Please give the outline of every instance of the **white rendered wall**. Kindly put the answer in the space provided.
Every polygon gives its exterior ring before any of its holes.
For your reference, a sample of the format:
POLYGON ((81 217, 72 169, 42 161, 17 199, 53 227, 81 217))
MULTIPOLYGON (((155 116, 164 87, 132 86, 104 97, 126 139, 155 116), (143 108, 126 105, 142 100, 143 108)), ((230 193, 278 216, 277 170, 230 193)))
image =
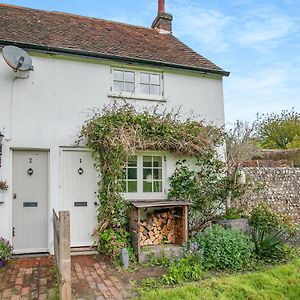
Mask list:
MULTIPOLYGON (((60 209, 60 147, 73 146, 83 123, 87 118, 92 108, 100 107, 112 101, 110 95, 111 78, 110 65, 72 60, 57 59, 50 56, 33 56, 34 71, 30 75, 28 79, 18 79, 13 81, 14 73, 6 64, 0 54, 0 129, 4 134, 2 164, 0 171, 0 180, 7 180, 9 187, 4 203, 0 204, 0 236, 11 240, 12 217, 12 191, 11 187, 12 179, 11 167, 12 163, 12 148, 37 149, 49 149, 49 210, 51 213, 53 208, 60 209)), ((181 74, 164 70, 164 78, 165 105, 170 108, 182 106, 182 111, 185 115, 192 112, 208 122, 213 122, 220 126, 224 123, 223 85, 221 77, 212 79, 208 78, 203 78, 194 74, 181 74)), ((167 164, 168 177, 174 171, 177 158, 168 157, 167 164)), ((135 100, 141 106, 158 104, 154 101, 135 100)), ((49 238, 52 234, 51 214, 49 214, 49 238)), ((52 249, 52 238, 49 239, 49 249, 52 249)))

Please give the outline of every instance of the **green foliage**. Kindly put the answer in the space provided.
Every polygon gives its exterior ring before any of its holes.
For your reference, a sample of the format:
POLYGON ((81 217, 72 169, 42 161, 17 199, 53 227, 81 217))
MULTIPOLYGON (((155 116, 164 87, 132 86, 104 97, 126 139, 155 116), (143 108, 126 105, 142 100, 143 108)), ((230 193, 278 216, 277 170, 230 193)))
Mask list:
POLYGON ((103 253, 109 256, 113 259, 119 259, 123 248, 128 248, 129 254, 133 252, 130 244, 129 234, 126 229, 120 226, 113 224, 103 231, 99 231, 99 229, 94 232, 94 236, 96 239, 96 245, 99 253, 103 253))
POLYGON ((284 244, 281 238, 280 237, 281 232, 279 231, 275 232, 267 233, 263 230, 256 228, 252 230, 252 239, 254 243, 255 247, 255 252, 258 258, 267 261, 271 261, 275 260, 280 259, 283 254, 281 251, 282 247, 283 249, 284 244))
POLYGON ((246 216, 245 212, 241 209, 233 207, 229 209, 228 209, 224 215, 223 214, 222 219, 229 220, 235 220, 243 218, 247 217, 246 216))
POLYGON ((197 167, 197 171, 196 171, 188 166, 185 160, 180 161, 177 163, 177 167, 170 179, 170 184, 169 197, 171 198, 188 200, 191 204, 190 211, 192 223, 191 231, 197 230, 203 226, 207 221, 211 220, 224 204, 227 193, 227 179, 225 170, 225 166, 218 156, 216 149, 207 149, 198 154, 196 163, 197 167))
POLYGON ((9 241, 4 239, 5 238, 0 238, 0 259, 4 260, 5 261, 9 260, 11 256, 13 251, 13 247, 11 246, 9 241))
POLYGON ((281 215, 277 213, 272 211, 271 208, 264 204, 260 204, 252 210, 249 222, 252 228, 251 230, 252 234, 252 239, 255 245, 255 252, 258 258, 265 261, 288 260, 294 258, 293 253, 295 251, 284 242, 283 237, 287 239, 293 235, 295 230, 294 226, 290 225, 286 219, 281 215))
POLYGON ((300 149, 300 136, 296 135, 295 135, 292 141, 287 144, 287 149, 300 149))
POLYGON ((163 288, 157 288, 150 290, 146 290, 141 293, 140 300, 170 300, 174 299, 189 300, 243 300, 247 299, 264 300, 277 300, 288 299, 293 300, 300 299, 300 260, 297 260, 292 263, 271 268, 266 268, 258 272, 253 272, 244 274, 240 274, 211 277, 201 281, 169 289, 163 288))
POLYGON ((191 254, 189 254, 177 261, 175 261, 170 265, 168 269, 167 274, 162 277, 162 282, 166 285, 170 285, 179 284, 185 281, 194 281, 198 280, 203 276, 204 272, 203 262, 191 254))
POLYGON ((232 269, 237 270, 242 269, 248 265, 252 260, 254 245, 250 238, 241 232, 237 230, 233 230, 225 229, 217 225, 213 225, 212 227, 199 234, 196 238, 196 242, 197 241, 204 252, 204 256, 206 264, 211 268, 226 269, 232 269))
POLYGON ((142 150, 165 151, 173 152, 177 154, 191 156, 197 154, 207 147, 214 147, 220 140, 220 131, 213 127, 208 126, 204 126, 202 122, 197 121, 191 118, 183 121, 177 112, 167 112, 165 111, 159 112, 159 108, 139 110, 128 104, 119 105, 115 102, 113 105, 107 106, 100 111, 96 111, 94 116, 86 122, 81 131, 81 140, 85 140, 87 145, 92 151, 97 167, 101 173, 101 179, 99 183, 99 200, 100 202, 98 216, 100 231, 104 231, 110 223, 126 223, 126 211, 128 207, 126 202, 120 194, 123 190, 122 181, 124 177, 124 169, 127 156, 142 150))
POLYGON ((262 119, 258 120, 256 128, 259 144, 261 147, 269 149, 277 149, 298 148, 300 144, 299 142, 300 130, 300 113, 296 112, 293 110, 289 111, 285 110, 278 114, 273 113, 265 115, 262 119))
POLYGON ((250 216, 249 223, 251 226, 267 233, 270 233, 274 231, 278 231, 283 223, 282 217, 278 214, 272 211, 268 205, 264 204, 258 204, 252 211, 250 216))

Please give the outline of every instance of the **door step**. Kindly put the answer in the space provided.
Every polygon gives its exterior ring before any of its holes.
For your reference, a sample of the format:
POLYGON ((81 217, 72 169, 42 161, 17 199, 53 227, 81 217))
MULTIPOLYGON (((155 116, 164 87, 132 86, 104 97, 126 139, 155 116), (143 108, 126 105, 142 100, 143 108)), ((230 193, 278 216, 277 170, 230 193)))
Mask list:
POLYGON ((97 252, 95 248, 93 247, 71 247, 71 256, 82 255, 90 255, 97 254, 97 252))

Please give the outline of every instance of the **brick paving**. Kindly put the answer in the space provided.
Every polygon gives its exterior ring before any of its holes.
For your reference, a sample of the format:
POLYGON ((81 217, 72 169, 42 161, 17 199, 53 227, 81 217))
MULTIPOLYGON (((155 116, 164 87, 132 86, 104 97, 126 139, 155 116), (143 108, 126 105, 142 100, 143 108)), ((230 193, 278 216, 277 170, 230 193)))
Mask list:
MULTIPOLYGON (((53 257, 42 257, 38 258, 24 258, 12 259, 4 268, 0 269, 0 300, 23 300, 27 299, 34 300, 42 300, 46 299, 53 300, 58 300, 58 293, 54 261, 53 257)), ((117 269, 106 263, 104 259, 98 256, 90 256, 83 255, 72 257, 72 287, 73 299, 88 300, 92 299, 103 300, 121 300, 131 299, 135 296, 129 284, 123 278, 117 269)))
POLYGON ((0 269, 0 300, 15 300, 36 299, 40 300, 47 299, 57 299, 56 280, 56 276, 53 259, 52 257, 42 257, 38 258, 23 258, 11 260, 4 268, 0 269))
POLYGON ((129 284, 124 281, 116 269, 111 267, 102 259, 97 256, 72 256, 72 290, 74 299, 88 299, 107 300, 132 299, 133 293, 129 284))

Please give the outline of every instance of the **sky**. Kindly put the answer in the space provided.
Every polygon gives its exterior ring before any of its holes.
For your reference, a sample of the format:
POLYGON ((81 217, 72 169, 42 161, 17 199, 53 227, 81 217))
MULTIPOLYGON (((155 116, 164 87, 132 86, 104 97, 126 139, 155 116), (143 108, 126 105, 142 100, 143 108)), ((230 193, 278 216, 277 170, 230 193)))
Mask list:
MULTIPOLYGON (((199 53, 231 73, 230 77, 224 79, 224 91, 226 122, 231 123, 237 120, 255 120, 257 114, 279 112, 284 109, 294 109, 300 113, 300 0, 170 0, 166 0, 166 10, 173 15, 173 34, 199 53)), ((43 0, 20 0, 18 1, 2 1, 5 3, 41 9, 67 12, 150 27, 157 13, 157 0, 43 0)))

